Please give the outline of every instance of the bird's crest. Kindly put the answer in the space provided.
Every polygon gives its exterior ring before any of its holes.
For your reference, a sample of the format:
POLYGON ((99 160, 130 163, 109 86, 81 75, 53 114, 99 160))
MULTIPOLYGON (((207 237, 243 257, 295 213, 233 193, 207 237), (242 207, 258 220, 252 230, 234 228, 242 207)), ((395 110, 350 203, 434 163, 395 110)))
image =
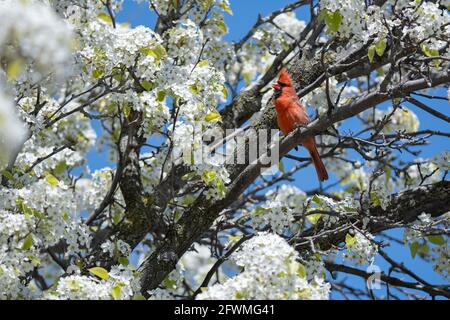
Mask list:
POLYGON ((285 86, 293 86, 293 82, 291 77, 289 73, 286 68, 283 68, 280 73, 279 76, 278 83, 285 86))

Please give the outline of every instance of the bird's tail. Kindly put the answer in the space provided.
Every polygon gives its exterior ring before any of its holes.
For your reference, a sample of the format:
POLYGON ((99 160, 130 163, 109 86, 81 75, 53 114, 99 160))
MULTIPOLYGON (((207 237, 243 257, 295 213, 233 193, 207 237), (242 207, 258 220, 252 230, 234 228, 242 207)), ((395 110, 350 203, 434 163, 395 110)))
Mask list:
POLYGON ((303 144, 308 150, 312 159, 313 163, 315 167, 318 178, 321 182, 326 180, 329 178, 328 175, 327 171, 324 165, 318 152, 314 138, 311 138, 313 139, 303 142, 303 144))

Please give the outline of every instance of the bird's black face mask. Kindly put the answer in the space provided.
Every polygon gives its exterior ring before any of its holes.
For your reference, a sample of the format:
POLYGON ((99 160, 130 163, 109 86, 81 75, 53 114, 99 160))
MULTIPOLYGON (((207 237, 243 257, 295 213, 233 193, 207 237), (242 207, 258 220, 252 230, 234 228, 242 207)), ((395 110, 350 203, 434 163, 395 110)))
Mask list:
POLYGON ((273 83, 272 89, 273 87, 274 93, 275 98, 277 98, 281 95, 283 87, 285 87, 285 85, 278 82, 274 84, 273 83))

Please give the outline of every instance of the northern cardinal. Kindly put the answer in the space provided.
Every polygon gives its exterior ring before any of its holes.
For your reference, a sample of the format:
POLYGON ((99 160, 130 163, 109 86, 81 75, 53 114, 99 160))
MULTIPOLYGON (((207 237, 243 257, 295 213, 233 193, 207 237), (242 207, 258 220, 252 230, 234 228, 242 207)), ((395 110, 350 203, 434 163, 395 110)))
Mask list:
MULTIPOLYGON (((298 97, 294 88, 292 79, 287 70, 283 68, 280 73, 277 83, 273 84, 275 99, 275 103, 278 119, 278 126, 286 136, 298 126, 306 126, 310 121, 305 109, 298 97)), ((319 181, 324 181, 328 179, 328 174, 318 152, 314 137, 309 137, 304 139, 301 143, 309 152, 316 170, 319 181)))

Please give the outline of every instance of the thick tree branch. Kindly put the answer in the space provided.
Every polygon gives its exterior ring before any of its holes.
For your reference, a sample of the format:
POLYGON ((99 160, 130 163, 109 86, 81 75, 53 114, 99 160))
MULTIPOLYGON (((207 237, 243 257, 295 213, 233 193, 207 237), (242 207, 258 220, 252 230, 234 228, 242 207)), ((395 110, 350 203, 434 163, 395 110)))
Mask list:
POLYGON ((350 215, 346 217, 347 223, 342 218, 339 226, 326 227, 321 223, 313 228, 304 231, 295 239, 296 243, 296 249, 301 252, 304 250, 310 250, 311 241, 314 241, 314 245, 323 250, 327 250, 342 243, 345 239, 346 234, 355 227, 362 228, 364 217, 369 217, 370 221, 366 230, 374 235, 383 231, 412 223, 423 212, 429 213, 434 217, 442 215, 450 210, 450 181, 442 181, 437 183, 418 187, 391 196, 389 205, 384 210, 382 207, 373 205, 363 212, 350 215))
MULTIPOLYGON (((381 280, 386 283, 393 286, 406 288, 420 291, 425 292, 434 297, 437 296, 442 296, 450 299, 450 291, 448 286, 440 286, 428 285, 417 282, 409 282, 393 277, 382 274, 380 276, 381 280)), ((372 274, 362 270, 347 266, 330 262, 326 262, 325 265, 327 269, 331 272, 340 272, 357 276, 363 278, 367 280, 372 274)))
POLYGON ((437 111, 418 100, 412 97, 409 96, 405 99, 416 106, 421 109, 436 117, 441 119, 448 123, 450 123, 450 117, 437 111))

